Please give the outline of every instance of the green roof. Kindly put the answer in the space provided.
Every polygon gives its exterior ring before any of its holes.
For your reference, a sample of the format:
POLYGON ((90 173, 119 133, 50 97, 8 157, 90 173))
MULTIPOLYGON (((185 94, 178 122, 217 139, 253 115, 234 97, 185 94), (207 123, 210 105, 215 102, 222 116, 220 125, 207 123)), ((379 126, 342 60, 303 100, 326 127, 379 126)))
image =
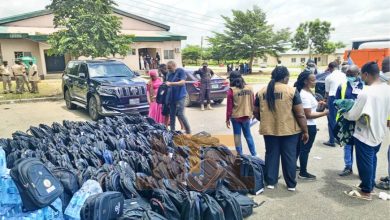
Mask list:
MULTIPOLYGON (((3 18, 0 19, 0 25, 3 25, 9 23, 28 19, 45 15, 52 14, 52 10, 44 9, 46 10, 41 10, 27 13, 19 14, 20 15, 11 16, 3 18)), ((131 18, 162 28, 168 31, 170 30, 170 26, 154 21, 126 12, 116 8, 113 9, 114 12, 123 16, 131 18)))

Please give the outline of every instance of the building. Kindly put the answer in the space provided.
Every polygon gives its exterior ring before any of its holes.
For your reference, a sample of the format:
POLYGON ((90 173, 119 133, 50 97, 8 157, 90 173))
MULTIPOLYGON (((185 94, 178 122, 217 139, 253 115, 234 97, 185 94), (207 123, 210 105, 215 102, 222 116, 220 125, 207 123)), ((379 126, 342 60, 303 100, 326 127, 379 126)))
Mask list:
MULTIPOLYGON (((47 54, 51 46, 46 42, 50 34, 56 31, 53 22, 54 14, 49 10, 41 10, 33 12, 22 14, 4 18, 0 18, 0 60, 6 60, 12 65, 17 57, 30 56, 35 57, 38 67, 38 71, 44 75, 49 74, 62 72, 65 68, 67 62, 72 59, 69 55, 65 54, 61 56, 51 56, 47 54)), ((186 40, 186 36, 175 35, 169 32, 170 27, 166 25, 114 8, 114 14, 122 19, 122 28, 121 33, 135 35, 135 39, 127 56, 121 59, 132 69, 137 70, 141 69, 140 56, 149 53, 151 57, 155 57, 157 52, 160 54, 161 62, 165 62, 173 60, 181 66, 181 40, 186 40)))
MULTIPOLYGON (((283 53, 279 54, 279 57, 277 58, 273 56, 267 55, 267 57, 263 59, 258 57, 257 61, 258 65, 262 67, 267 66, 275 66, 277 65, 277 61, 280 60, 283 65, 289 67, 301 67, 302 63, 306 63, 310 58, 308 50, 300 51, 296 51, 291 49, 283 53)), ((313 61, 317 63, 317 66, 326 66, 331 62, 335 60, 336 60, 339 56, 342 61, 345 50, 346 49, 339 49, 333 54, 328 55, 312 54, 311 60, 315 60, 313 61)))

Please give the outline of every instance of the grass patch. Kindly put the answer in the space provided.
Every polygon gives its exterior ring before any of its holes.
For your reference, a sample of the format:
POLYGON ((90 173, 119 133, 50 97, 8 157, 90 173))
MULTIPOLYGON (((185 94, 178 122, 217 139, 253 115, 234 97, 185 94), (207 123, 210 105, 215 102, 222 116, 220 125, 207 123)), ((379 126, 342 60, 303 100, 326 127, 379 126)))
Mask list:
POLYGON ((3 88, 2 86, 2 82, 0 83, 1 85, 0 96, 0 100, 9 100, 28 99, 37 98, 50 97, 61 96, 62 94, 61 83, 62 83, 60 79, 50 79, 48 80, 43 80, 38 83, 39 93, 37 94, 33 94, 28 92, 28 91, 23 94, 15 94, 16 85, 15 81, 12 81, 12 90, 15 92, 13 93, 4 94, 3 88))

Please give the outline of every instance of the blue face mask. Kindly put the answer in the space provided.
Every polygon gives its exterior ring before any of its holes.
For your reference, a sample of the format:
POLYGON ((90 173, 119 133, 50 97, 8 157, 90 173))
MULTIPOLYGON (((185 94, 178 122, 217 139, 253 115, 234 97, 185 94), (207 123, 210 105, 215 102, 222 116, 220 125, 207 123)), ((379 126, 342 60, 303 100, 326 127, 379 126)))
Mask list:
POLYGON ((357 77, 347 77, 348 82, 352 83, 356 81, 357 81, 357 77))

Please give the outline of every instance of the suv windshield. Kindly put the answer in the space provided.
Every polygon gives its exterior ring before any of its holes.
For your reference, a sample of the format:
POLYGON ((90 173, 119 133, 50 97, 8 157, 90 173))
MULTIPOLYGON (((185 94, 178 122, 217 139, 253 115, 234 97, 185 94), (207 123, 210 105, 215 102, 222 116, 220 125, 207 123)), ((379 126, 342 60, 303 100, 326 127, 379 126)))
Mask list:
POLYGON ((105 64, 99 63, 95 63, 97 64, 91 63, 93 64, 88 64, 89 70, 89 75, 91 78, 102 77, 129 77, 133 78, 134 74, 127 66, 123 64, 113 63, 103 63, 105 64))

